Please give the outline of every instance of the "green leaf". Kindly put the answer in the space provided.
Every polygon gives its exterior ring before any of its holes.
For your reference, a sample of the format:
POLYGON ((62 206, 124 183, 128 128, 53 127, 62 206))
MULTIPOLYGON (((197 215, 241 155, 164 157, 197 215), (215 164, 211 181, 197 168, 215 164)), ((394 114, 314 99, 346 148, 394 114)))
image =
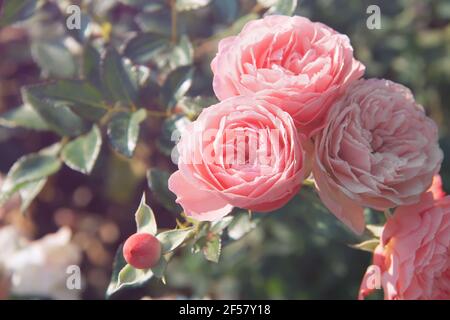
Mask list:
POLYGON ((171 47, 170 53, 168 57, 169 59, 168 64, 169 62, 169 69, 172 70, 184 66, 192 65, 193 61, 194 50, 191 42, 186 35, 181 35, 179 41, 175 46, 171 47))
POLYGON ((30 17, 35 11, 37 7, 37 0, 5 0, 2 8, 0 1, 0 28, 10 24, 17 22, 22 21, 30 17))
POLYGON ((25 184, 19 189, 19 193, 21 200, 21 205, 20 209, 23 214, 27 209, 36 196, 38 195, 45 185, 47 181, 47 178, 43 178, 38 180, 29 182, 25 184))
POLYGON ((186 116, 179 114, 175 114, 165 119, 162 125, 160 134, 157 142, 157 146, 160 151, 167 156, 171 157, 175 147, 175 143, 176 143, 180 136, 180 132, 174 132, 177 128, 177 121, 189 122, 189 120, 186 116))
POLYGON ((379 243, 379 239, 369 239, 371 240, 367 240, 360 243, 359 244, 351 245, 352 248, 370 252, 372 253, 378 245, 379 243))
POLYGON ((206 244, 203 248, 203 253, 206 259, 213 262, 218 263, 220 257, 221 251, 221 239, 218 235, 214 234, 211 234, 207 236, 207 240, 206 244))
POLYGON ((61 166, 60 160, 54 156, 38 153, 28 155, 24 156, 17 160, 10 169, 0 189, 0 204, 5 202, 11 196, 29 183, 39 180, 53 174, 59 170, 61 166))
POLYGON ((41 68, 52 76, 60 78, 70 78, 76 76, 77 65, 74 57, 67 47, 63 43, 62 41, 34 41, 31 45, 31 52, 34 60, 41 68))
POLYGON ((27 104, 24 104, 7 112, 0 116, 0 125, 11 128, 21 127, 23 128, 35 130, 50 130, 45 122, 40 116, 32 107, 27 104))
POLYGON ((89 120, 96 121, 106 113, 107 107, 105 103, 101 92, 93 85, 86 81, 74 80, 59 80, 54 82, 37 85, 30 87, 35 95, 43 99, 48 99, 62 103, 68 106, 76 113, 89 120))
POLYGON ((268 14, 272 14, 285 15, 292 16, 294 13, 296 9, 298 4, 298 0, 278 0, 276 1, 260 0, 257 2, 263 3, 263 7, 268 5, 266 4, 273 3, 268 11, 268 14))
POLYGON ((141 109, 137 111, 132 113, 122 112, 115 114, 108 125, 107 134, 110 142, 113 149, 127 157, 132 157, 138 140, 140 128, 140 124, 146 117, 146 113, 145 109, 141 109))
POLYGON ((113 263, 111 279, 105 295, 107 299, 111 298, 114 294, 118 292, 117 289, 117 285, 119 273, 127 264, 123 256, 123 244, 121 244, 118 248, 115 255, 113 263))
POLYGON ((218 100, 213 97, 197 96, 195 97, 184 97, 179 100, 177 104, 177 109, 181 109, 190 119, 195 119, 201 112, 205 108, 218 103, 218 100))
POLYGON ((176 10, 179 11, 186 11, 198 9, 202 7, 206 6, 212 1, 210 0, 176 0, 176 10))
POLYGON ((159 261, 156 266, 155 266, 151 269, 153 273, 154 276, 161 279, 162 277, 163 279, 164 275, 168 262, 168 261, 164 255, 161 255, 161 257, 159 261))
POLYGON ((156 220, 154 214, 152 210, 145 202, 145 193, 143 193, 139 207, 135 213, 135 217, 137 228, 137 232, 142 232, 149 233, 155 235, 157 231, 157 227, 156 220))
POLYGON ((154 33, 149 32, 145 33, 141 33, 130 39, 126 45, 123 52, 125 56, 135 63, 139 64, 143 64, 147 63, 164 50, 167 50, 170 46, 170 39, 162 35, 154 33))
POLYGON ((138 96, 138 93, 129 74, 126 69, 124 60, 114 48, 109 48, 106 53, 104 58, 102 59, 101 68, 102 80, 108 96, 112 101, 121 103, 127 106, 133 106, 138 96))
POLYGON ((131 266, 127 264, 119 273, 118 278, 117 287, 117 291, 125 287, 129 287, 130 286, 134 287, 142 285, 152 278, 153 274, 150 269, 136 269, 131 266))
POLYGON ((162 254, 165 254, 174 250, 183 244, 186 239, 191 235, 194 230, 191 226, 190 228, 173 230, 166 231, 161 233, 156 236, 161 243, 162 249, 162 254))
POLYGON ((29 104, 39 115, 46 123, 51 130, 62 136, 70 136, 70 137, 79 135, 87 130, 88 126, 86 122, 77 115, 68 107, 64 103, 40 97, 33 87, 22 88, 22 98, 26 104, 29 104))
POLYGON ((162 88, 162 99, 165 106, 169 109, 173 108, 180 99, 187 93, 190 88, 192 84, 193 74, 193 68, 189 66, 185 66, 175 70, 169 74, 162 88))
POLYGON ((225 0, 227 1, 219 0, 214 0, 213 3, 216 14, 219 20, 223 21, 225 23, 229 24, 233 22, 237 17, 239 13, 239 1, 237 0, 225 0))
POLYGON ((169 172, 153 168, 147 171, 147 179, 149 187, 153 194, 156 201, 157 201, 169 211, 177 214, 182 212, 182 208, 175 202, 177 196, 171 192, 168 188, 168 180, 170 176, 169 172))
POLYGON ((234 218, 233 216, 227 216, 217 221, 212 222, 211 226, 210 231, 216 234, 219 234, 226 228, 230 225, 234 218))
POLYGON ((82 59, 82 74, 83 78, 96 86, 96 87, 101 88, 101 73, 100 69, 101 61, 100 53, 98 52, 96 48, 89 44, 84 47, 82 59))
POLYGON ((368 224, 367 226, 366 224, 366 229, 375 237, 379 239, 380 237, 381 239, 382 232, 384 227, 383 226, 373 225, 368 224))
POLYGON ((235 215, 234 219, 233 220, 230 224, 228 228, 228 234, 231 239, 236 240, 240 239, 251 231, 256 228, 258 221, 254 220, 256 219, 251 219, 248 213, 246 212, 242 212, 242 213, 235 215))
POLYGON ((75 170, 85 174, 90 174, 94 166, 100 151, 102 142, 101 133, 97 126, 94 125, 90 132, 86 134, 79 137, 65 145, 61 152, 61 156, 66 165, 75 170))

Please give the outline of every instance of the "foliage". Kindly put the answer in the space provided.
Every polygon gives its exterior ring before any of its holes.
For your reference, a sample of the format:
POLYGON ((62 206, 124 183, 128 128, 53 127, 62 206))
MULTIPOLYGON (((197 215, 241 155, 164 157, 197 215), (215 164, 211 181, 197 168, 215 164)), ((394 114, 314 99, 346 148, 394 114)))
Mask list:
MULTIPOLYGON (((23 67, 30 78, 16 79, 18 89, 0 102, 0 144, 4 154, 0 165, 6 176, 0 191, 0 200, 3 204, 17 193, 22 199, 22 211, 30 213, 57 209, 70 203, 71 193, 76 187, 88 185, 95 197, 90 210, 120 226, 122 237, 107 248, 111 252, 118 247, 107 295, 111 298, 150 295, 177 294, 198 297, 236 298, 354 298, 369 254, 351 249, 349 245, 372 251, 379 235, 374 226, 360 239, 353 238, 320 204, 314 192, 308 187, 281 211, 266 216, 239 211, 217 223, 200 223, 186 219, 167 187, 167 179, 175 168, 170 158, 174 143, 172 135, 179 120, 195 119, 202 109, 215 101, 211 86, 210 62, 217 50, 217 42, 225 36, 238 33, 246 22, 265 14, 300 14, 316 21, 323 21, 350 37, 357 57, 366 65, 369 77, 388 77, 409 86, 441 127, 443 149, 447 155, 450 148, 448 126, 450 93, 447 89, 450 83, 450 7, 446 1, 368 1, 216 0, 142 0, 72 1, 81 5, 82 21, 80 30, 67 28, 67 1, 5 0, 0 12, 0 46, 4 63, 0 63, 0 75, 7 74, 6 64, 23 67), (119 242, 137 229, 155 234, 162 243, 164 254, 158 266, 150 270, 137 270, 125 264, 119 242), (383 17, 381 30, 368 30, 365 26, 368 4, 379 4, 383 17), (17 30, 27 34, 18 41, 6 43, 2 35, 17 30), (51 206, 46 199, 60 189, 63 198, 51 206), (144 189, 149 193, 148 201, 143 195, 134 219, 131 213, 144 189), (166 286, 159 279, 166 279, 166 286)), ((444 182, 450 181, 449 157, 445 156, 442 174, 444 182)), ((37 223, 42 233, 49 232, 46 214, 37 223)), ((90 288, 87 297, 100 297, 100 290, 90 288)), ((379 214, 367 213, 373 224, 378 224, 379 214)), ((0 87, 8 87, 2 77, 0 87)), ((102 272, 110 272, 105 262, 102 272)))

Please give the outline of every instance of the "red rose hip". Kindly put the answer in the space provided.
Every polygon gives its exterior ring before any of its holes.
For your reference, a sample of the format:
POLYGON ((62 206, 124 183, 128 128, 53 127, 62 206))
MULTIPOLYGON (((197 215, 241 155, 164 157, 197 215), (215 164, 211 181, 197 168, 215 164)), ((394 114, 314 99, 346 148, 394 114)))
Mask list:
POLYGON ((146 269, 154 267, 158 262, 160 258, 161 254, 161 247, 160 243, 158 239, 152 235, 147 233, 137 233, 130 236, 126 241, 123 248, 123 255, 128 264, 132 266, 137 269, 146 269))

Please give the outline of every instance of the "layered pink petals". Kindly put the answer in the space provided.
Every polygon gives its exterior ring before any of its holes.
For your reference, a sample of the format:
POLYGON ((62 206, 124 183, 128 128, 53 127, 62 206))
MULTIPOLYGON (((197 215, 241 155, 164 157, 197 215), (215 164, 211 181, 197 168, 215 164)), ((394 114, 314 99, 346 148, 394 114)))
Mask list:
POLYGON ((309 136, 323 126, 324 119, 331 105, 344 91, 346 87, 363 75, 365 67, 353 57, 353 50, 347 37, 320 23, 314 23, 303 17, 293 17, 272 15, 247 23, 239 35, 227 38, 220 42, 218 52, 211 65, 214 74, 213 87, 218 98, 222 100, 232 96, 260 94, 264 96, 273 96, 283 100, 282 108, 292 116, 297 127, 305 134, 309 136))
POLYGON ((430 187, 434 176, 439 170, 443 155, 438 145, 437 125, 424 114, 423 107, 416 104, 411 93, 407 88, 386 80, 372 79, 368 80, 360 80, 349 88, 346 94, 335 103, 328 116, 326 126, 315 138, 315 149, 313 173, 321 199, 333 213, 356 232, 362 232, 364 227, 363 206, 379 210, 417 203, 422 193, 430 187))
MULTIPOLYGON (((380 269, 381 283, 386 299, 404 299, 408 300, 423 299, 450 299, 450 196, 438 199, 434 198, 432 191, 423 195, 420 204, 401 207, 395 211, 393 217, 389 219, 383 231, 380 245, 377 249, 373 264, 380 269)), ((364 279, 361 286, 360 299, 370 292, 364 279)), ((363 278, 367 280, 367 275, 363 278)))
POLYGON ((183 133, 177 147, 179 154, 178 165, 180 169, 169 178, 169 189, 177 195, 177 201, 183 208, 186 214, 200 220, 217 220, 231 211, 232 206, 262 212, 267 212, 280 208, 290 200, 298 191, 305 175, 304 154, 298 133, 290 115, 274 104, 258 98, 236 97, 225 100, 218 104, 204 109, 196 121, 190 124, 183 133))

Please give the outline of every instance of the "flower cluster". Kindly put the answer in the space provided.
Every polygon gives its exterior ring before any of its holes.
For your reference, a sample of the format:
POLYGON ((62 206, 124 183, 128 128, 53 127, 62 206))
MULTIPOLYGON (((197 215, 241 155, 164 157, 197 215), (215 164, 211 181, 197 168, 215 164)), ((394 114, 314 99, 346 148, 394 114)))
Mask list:
POLYGON ((427 201, 424 197, 440 167, 444 155, 439 147, 437 127, 415 100, 410 90, 399 84, 383 79, 362 79, 365 68, 354 56, 348 37, 321 23, 312 22, 304 17, 267 16, 262 19, 249 22, 237 36, 225 38, 219 44, 218 52, 211 65, 214 76, 213 88, 220 102, 203 110, 198 119, 187 126, 178 144, 178 170, 170 177, 169 186, 187 215, 199 220, 217 220, 229 213, 235 207, 262 212, 272 211, 285 205, 299 190, 304 180, 312 174, 320 198, 330 211, 356 233, 362 234, 365 228, 364 207, 382 211, 398 207, 394 219, 390 220, 383 234, 382 247, 386 250, 383 265, 390 282, 407 282, 411 286, 387 290, 389 297, 449 297, 449 237, 448 200, 427 201), (405 259, 414 259, 412 250, 421 250, 419 255, 436 254, 436 261, 423 260, 420 265, 405 259), (410 227, 415 242, 411 241, 400 227, 410 227), (403 260, 402 253, 391 258, 396 247, 410 255, 403 260), (437 274, 428 274, 430 262, 437 274), (426 282, 430 278, 438 278, 445 282, 426 282), (395 271, 403 266, 407 270, 405 274, 395 271), (434 242, 439 242, 440 248, 430 248, 434 242), (405 246, 398 240, 405 238, 405 246))

